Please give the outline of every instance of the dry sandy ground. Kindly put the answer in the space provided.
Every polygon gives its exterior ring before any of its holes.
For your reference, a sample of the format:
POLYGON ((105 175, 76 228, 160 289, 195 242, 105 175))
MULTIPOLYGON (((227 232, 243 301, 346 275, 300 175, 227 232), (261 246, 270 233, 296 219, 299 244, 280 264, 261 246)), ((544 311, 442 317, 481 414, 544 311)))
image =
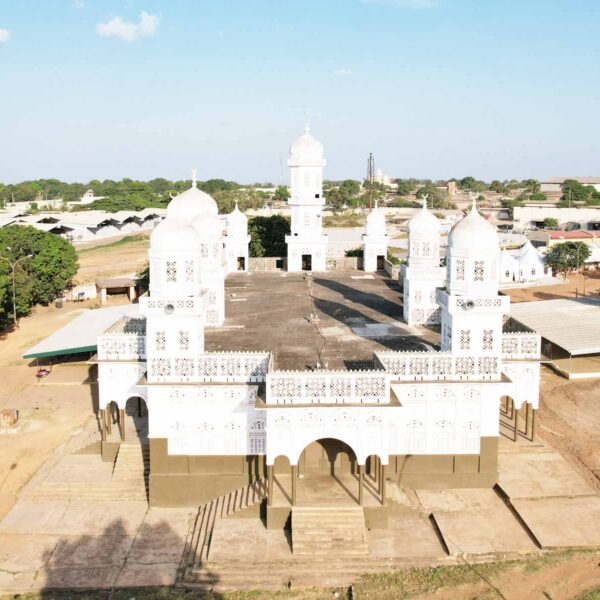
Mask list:
MULTIPOLYGON (((565 283, 561 283, 555 285, 508 289, 502 290, 503 293, 511 297, 511 302, 523 302, 564 298, 575 298, 577 288, 581 297, 584 292, 584 276, 580 275, 578 285, 576 274, 571 274, 565 283)), ((600 271, 591 271, 586 273, 585 280, 585 296, 598 300, 600 297, 600 271)))
POLYGON ((149 234, 144 233, 124 237, 118 240, 95 242, 77 247, 79 263, 79 269, 75 278, 77 283, 89 283, 104 278, 139 272, 146 265, 149 240, 149 234))
POLYGON ((68 304, 60 310, 52 306, 35 308, 32 315, 21 320, 19 329, 5 334, 0 341, 0 368, 2 375, 0 386, 0 408, 15 408, 19 410, 19 429, 14 433, 0 434, 0 520, 14 504, 17 493, 47 459, 55 449, 81 430, 87 421, 93 418, 92 389, 89 380, 89 367, 84 363, 65 364, 54 368, 51 375, 39 382, 35 376, 36 370, 34 362, 22 359, 22 354, 30 347, 66 323, 83 310, 87 309, 87 304, 68 304))

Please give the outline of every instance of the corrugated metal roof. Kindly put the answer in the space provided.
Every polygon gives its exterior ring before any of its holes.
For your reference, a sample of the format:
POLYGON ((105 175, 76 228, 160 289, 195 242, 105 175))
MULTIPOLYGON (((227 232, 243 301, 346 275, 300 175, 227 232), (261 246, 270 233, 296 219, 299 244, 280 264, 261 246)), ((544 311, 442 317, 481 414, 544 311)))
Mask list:
POLYGON ((132 304, 96 309, 87 309, 80 315, 72 319, 69 323, 29 349, 24 353, 23 358, 34 358, 55 356, 85 352, 91 352, 97 350, 97 337, 122 318, 127 317, 135 317, 139 315, 139 304, 132 304))
POLYGON ((600 353, 600 303, 596 301, 583 299, 558 299, 552 300, 517 303, 511 304, 510 317, 536 332, 544 338, 561 347, 573 355, 600 353))

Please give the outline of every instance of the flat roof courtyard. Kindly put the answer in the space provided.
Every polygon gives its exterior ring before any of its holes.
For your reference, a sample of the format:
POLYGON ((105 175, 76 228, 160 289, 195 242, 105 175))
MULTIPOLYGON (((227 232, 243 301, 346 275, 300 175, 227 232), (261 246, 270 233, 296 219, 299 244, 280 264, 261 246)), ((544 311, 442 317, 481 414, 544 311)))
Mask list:
POLYGON ((341 271, 311 274, 265 273, 258 272, 234 274, 227 277, 225 286, 226 302, 224 327, 205 330, 207 351, 264 350, 274 352, 275 368, 302 370, 315 367, 319 363, 328 369, 346 369, 371 368, 373 352, 385 350, 423 350, 439 343, 439 333, 424 327, 410 327, 402 321, 402 294, 397 282, 383 275, 365 273, 361 271, 341 271))

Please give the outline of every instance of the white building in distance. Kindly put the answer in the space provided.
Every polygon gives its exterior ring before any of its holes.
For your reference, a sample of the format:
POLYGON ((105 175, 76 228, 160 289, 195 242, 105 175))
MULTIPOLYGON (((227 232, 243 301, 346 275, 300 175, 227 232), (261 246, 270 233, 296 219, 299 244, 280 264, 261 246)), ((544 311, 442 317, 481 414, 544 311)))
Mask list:
POLYGON ((327 237, 322 230, 322 211, 325 203, 322 190, 323 170, 326 163, 322 144, 311 135, 307 124, 304 133, 291 145, 289 162, 291 183, 289 204, 291 208, 291 234, 286 236, 287 252, 287 268, 288 272, 313 271, 326 271, 327 237))

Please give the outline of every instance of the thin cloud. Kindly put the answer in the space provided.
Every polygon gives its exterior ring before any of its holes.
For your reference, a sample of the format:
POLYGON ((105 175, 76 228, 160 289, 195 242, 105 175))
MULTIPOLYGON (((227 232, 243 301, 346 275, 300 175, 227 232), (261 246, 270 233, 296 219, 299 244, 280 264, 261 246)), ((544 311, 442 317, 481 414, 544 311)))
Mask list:
POLYGON ((334 74, 336 75, 343 76, 349 76, 353 75, 353 71, 351 69, 347 69, 343 68, 342 69, 338 69, 334 70, 334 74))
POLYGON ((85 1, 83 0, 73 0, 72 2, 72 6, 79 9, 85 7, 85 1))
POLYGON ((103 37, 114 38, 129 42, 135 41, 141 38, 152 37, 157 33, 160 20, 158 16, 142 12, 138 23, 125 21, 119 16, 115 17, 106 23, 97 23, 96 30, 98 34, 103 37))
POLYGON ((364 3, 371 4, 383 4, 402 8, 419 9, 426 9, 433 8, 439 5, 439 0, 360 0, 364 3))
POLYGON ((0 43, 5 43, 9 41, 10 37, 11 34, 9 30, 0 28, 0 43))

